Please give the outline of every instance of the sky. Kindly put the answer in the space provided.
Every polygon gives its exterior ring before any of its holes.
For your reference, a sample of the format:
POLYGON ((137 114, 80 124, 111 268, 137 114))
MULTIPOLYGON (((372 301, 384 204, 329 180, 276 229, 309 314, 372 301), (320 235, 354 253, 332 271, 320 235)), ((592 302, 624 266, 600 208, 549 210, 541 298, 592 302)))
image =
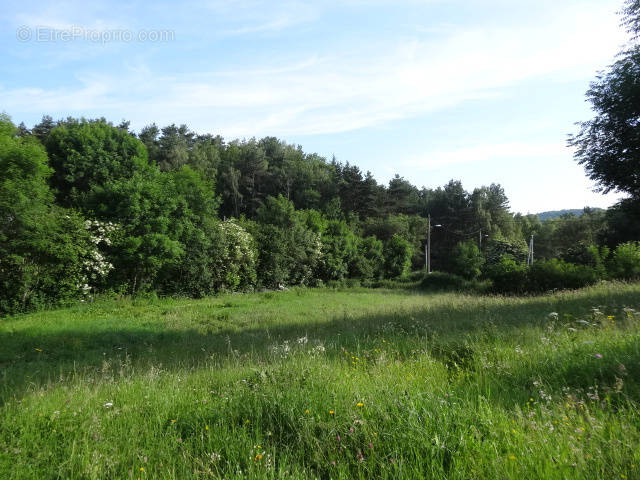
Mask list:
POLYGON ((467 190, 493 183, 502 184, 514 212, 529 213, 586 206, 607 208, 622 196, 597 194, 567 144, 567 136, 578 131, 576 123, 594 116, 584 95, 597 73, 610 65, 627 39, 618 14, 623 0, 329 0, 309 2, 290 0, 126 1, 25 1, 5 3, 0 11, 0 110, 30 127, 47 114, 55 119, 68 117, 105 118, 117 124, 126 119, 136 131, 149 124, 185 124, 198 133, 218 134, 227 139, 274 136, 320 155, 357 165, 385 185, 396 173, 419 187, 435 188, 459 179, 467 190))

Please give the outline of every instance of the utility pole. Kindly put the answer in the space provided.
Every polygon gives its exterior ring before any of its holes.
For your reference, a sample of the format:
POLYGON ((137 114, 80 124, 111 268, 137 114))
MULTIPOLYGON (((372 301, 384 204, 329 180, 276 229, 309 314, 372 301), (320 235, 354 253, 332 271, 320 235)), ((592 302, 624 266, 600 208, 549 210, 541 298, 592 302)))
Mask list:
POLYGON ((534 238, 534 236, 532 233, 530 240, 529 248, 528 251, 527 264, 528 266, 532 265, 533 261, 534 238))
POLYGON ((431 263, 430 259, 431 255, 431 217, 429 214, 428 219, 428 229, 427 236, 426 255, 426 259, 427 273, 430 274, 431 272, 431 263))

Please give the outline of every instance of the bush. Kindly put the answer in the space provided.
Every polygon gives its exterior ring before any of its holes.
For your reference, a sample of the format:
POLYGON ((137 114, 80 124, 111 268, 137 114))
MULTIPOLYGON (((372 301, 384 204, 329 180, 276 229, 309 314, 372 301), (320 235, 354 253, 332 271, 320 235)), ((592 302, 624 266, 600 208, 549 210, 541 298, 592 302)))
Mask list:
POLYGON ((609 274, 614 278, 628 280, 640 279, 640 242, 628 242, 617 246, 608 265, 607 265, 609 274))
POLYGON ((372 236, 359 240, 358 245, 358 253, 349 265, 350 275, 356 278, 359 278, 365 281, 380 278, 383 272, 384 259, 383 252, 383 243, 379 240, 372 236))
POLYGON ((412 253, 412 248, 410 243, 395 233, 384 245, 385 271, 385 276, 390 278, 406 276, 410 272, 412 253))
POLYGON ((529 285, 528 278, 528 269, 526 265, 516 261, 512 255, 508 254, 503 254, 496 263, 490 265, 486 268, 485 273, 486 277, 492 282, 492 291, 496 293, 523 293, 527 291, 529 285))
POLYGON ((451 261, 450 259, 452 273, 467 280, 474 280, 480 275, 482 267, 485 261, 484 256, 474 241, 470 240, 458 243, 454 248, 452 252, 451 261))
POLYGON ((542 260, 534 262, 530 269, 529 276, 529 291, 536 292, 541 292, 558 289, 570 289, 581 288, 595 283, 602 278, 598 273, 595 267, 584 265, 577 265, 557 259, 552 259, 548 260, 542 260))
POLYGON ((430 274, 425 274, 423 279, 420 284, 421 289, 436 291, 455 291, 466 290, 470 288, 470 283, 460 276, 454 274, 443 272, 433 272, 430 274))

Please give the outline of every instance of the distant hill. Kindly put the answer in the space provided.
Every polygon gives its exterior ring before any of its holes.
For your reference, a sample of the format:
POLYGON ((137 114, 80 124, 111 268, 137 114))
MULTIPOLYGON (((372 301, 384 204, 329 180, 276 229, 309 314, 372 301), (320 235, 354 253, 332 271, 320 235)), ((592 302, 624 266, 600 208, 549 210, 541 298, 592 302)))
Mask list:
MULTIPOLYGON (((536 214, 539 218, 542 221, 559 217, 566 214, 572 214, 576 216, 581 216, 583 213, 583 209, 563 209, 565 210, 548 211, 536 214)), ((592 208, 593 211, 601 211, 604 209, 598 208, 592 208)))

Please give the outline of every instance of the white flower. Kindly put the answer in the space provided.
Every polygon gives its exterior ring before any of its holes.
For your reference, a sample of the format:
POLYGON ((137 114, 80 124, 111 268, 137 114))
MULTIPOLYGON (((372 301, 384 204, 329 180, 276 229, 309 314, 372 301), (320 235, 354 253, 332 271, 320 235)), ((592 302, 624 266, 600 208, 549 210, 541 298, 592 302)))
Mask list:
POLYGON ((114 405, 113 404, 112 402, 108 402, 104 404, 104 407, 106 408, 110 408, 114 405))
POLYGON ((553 320, 557 320, 558 318, 558 313, 556 312, 552 312, 548 314, 548 318, 553 320))

